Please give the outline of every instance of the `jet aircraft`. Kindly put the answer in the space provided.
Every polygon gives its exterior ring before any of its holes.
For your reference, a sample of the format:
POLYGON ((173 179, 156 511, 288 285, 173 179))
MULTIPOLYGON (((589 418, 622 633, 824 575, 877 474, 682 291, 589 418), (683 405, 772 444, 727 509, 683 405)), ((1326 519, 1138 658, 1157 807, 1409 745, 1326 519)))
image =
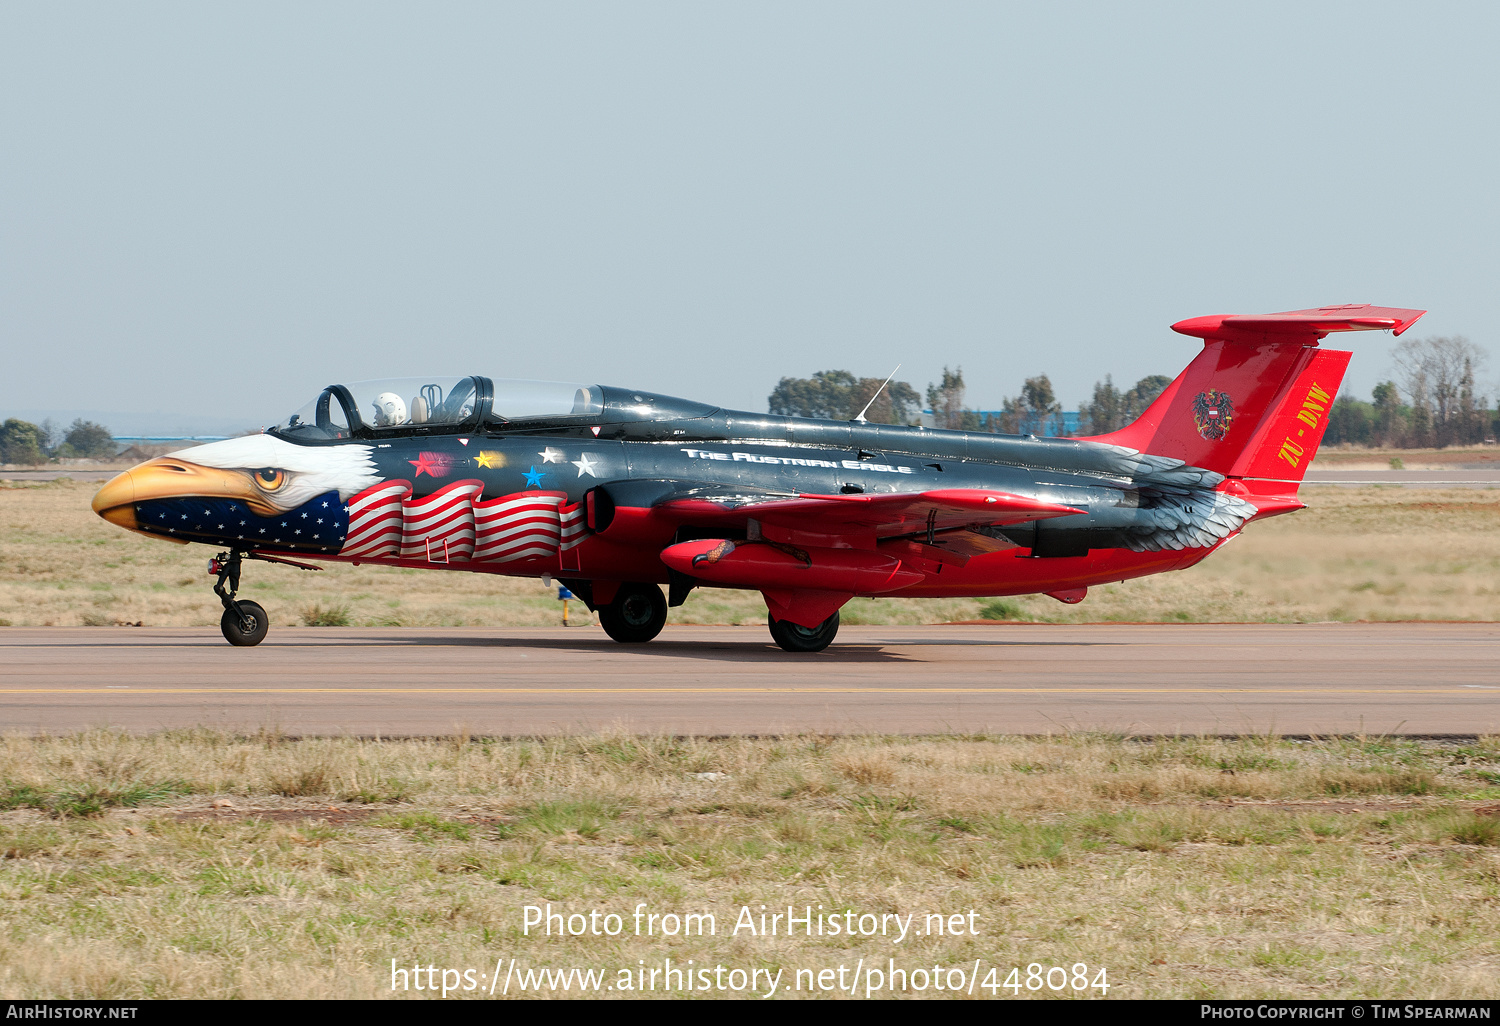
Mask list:
POLYGON ((765 596, 774 642, 789 652, 819 652, 835 638, 841 607, 854 596, 953 597, 1041 593, 1076 604, 1090 587, 1193 566, 1252 521, 1302 508, 1296 491, 1322 437, 1350 355, 1318 345, 1329 332, 1380 329, 1404 333, 1425 311, 1350 305, 1254 316, 1209 316, 1180 321, 1173 330, 1203 340, 1203 349, 1135 422, 1113 433, 1084 438, 1035 437, 796 418, 735 411, 631 388, 465 377, 430 377, 329 385, 302 409, 263 433, 198 446, 142 463, 105 484, 93 501, 95 512, 115 525, 168 541, 206 543, 224 550, 208 565, 224 609, 221 628, 230 644, 255 645, 267 635, 268 615, 258 603, 237 597, 245 558, 317 569, 305 559, 558 579, 586 603, 613 640, 637 644, 654 638, 694 587, 753 589, 765 596))

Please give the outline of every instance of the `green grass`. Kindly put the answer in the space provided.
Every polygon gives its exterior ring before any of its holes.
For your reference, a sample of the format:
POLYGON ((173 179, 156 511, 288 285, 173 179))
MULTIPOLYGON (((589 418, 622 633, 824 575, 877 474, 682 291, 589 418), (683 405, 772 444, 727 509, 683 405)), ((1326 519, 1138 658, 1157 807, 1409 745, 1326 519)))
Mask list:
POLYGON ((798 737, 709 740, 621 734, 507 742, 461 737, 428 741, 288 740, 271 731, 244 737, 200 728, 134 736, 104 730, 53 738, 0 737, 0 998, 388 997, 391 961, 489 972, 501 956, 533 969, 694 964, 813 970, 895 959, 904 966, 1014 966, 1107 966, 1114 998, 1497 998, 1500 789, 1478 774, 1500 771, 1500 742, 1448 744, 1390 738, 1139 741, 1084 733, 1054 737, 798 737), (925 916, 975 913, 976 935, 914 935, 901 945, 876 937, 750 937, 727 932, 744 908, 925 916), (525 908, 550 906, 561 915, 712 912, 722 928, 712 937, 548 936, 524 929, 525 908))
POLYGON ((316 602, 304 607, 300 615, 303 625, 314 627, 342 627, 351 625, 350 607, 348 603, 331 604, 325 607, 322 603, 316 602))
POLYGON ((101 783, 83 783, 63 784, 55 788, 43 788, 9 782, 0 783, 0 810, 34 809, 59 817, 96 817, 113 808, 131 808, 190 793, 191 786, 176 780, 116 785, 101 783))

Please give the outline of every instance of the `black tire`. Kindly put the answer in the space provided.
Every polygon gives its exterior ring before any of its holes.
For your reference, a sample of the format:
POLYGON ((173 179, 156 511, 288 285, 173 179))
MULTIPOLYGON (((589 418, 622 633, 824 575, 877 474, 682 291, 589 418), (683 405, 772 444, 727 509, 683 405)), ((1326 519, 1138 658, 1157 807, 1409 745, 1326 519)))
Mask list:
POLYGON ((632 644, 649 642, 659 634, 665 624, 668 613, 668 604, 660 588, 653 584, 628 583, 621 585, 613 602, 597 609, 600 624, 611 638, 617 642, 632 644))
POLYGON ((815 628, 809 628, 784 620, 778 620, 773 616, 768 616, 768 624, 772 637, 783 650, 790 652, 817 652, 827 648, 834 639, 839 628, 840 614, 836 611, 815 628))
POLYGON ((231 645, 244 647, 257 645, 267 636, 269 625, 268 617, 263 607, 252 601, 238 601, 238 605, 244 620, 231 609, 226 609, 221 619, 221 630, 225 638, 231 645))

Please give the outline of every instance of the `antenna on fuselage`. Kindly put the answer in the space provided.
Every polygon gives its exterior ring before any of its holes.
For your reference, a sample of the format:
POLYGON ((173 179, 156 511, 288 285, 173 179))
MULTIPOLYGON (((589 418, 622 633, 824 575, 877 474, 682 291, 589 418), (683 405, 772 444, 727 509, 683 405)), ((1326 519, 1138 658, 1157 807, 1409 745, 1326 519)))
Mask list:
POLYGON ((876 399, 890 381, 894 378, 894 374, 898 371, 901 365, 898 363, 896 367, 875 392, 865 406, 856 417, 854 421, 862 424, 867 423, 865 414, 873 404, 876 399))

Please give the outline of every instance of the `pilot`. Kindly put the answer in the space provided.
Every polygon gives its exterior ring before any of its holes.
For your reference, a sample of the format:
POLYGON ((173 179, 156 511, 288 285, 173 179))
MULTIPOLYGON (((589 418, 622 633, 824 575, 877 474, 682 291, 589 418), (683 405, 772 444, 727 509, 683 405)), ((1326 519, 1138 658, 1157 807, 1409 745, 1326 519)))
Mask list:
POLYGON ((407 406, 398 394, 391 392, 383 392, 377 396, 373 403, 374 411, 374 426, 379 427, 390 427, 399 426, 408 422, 407 406))

